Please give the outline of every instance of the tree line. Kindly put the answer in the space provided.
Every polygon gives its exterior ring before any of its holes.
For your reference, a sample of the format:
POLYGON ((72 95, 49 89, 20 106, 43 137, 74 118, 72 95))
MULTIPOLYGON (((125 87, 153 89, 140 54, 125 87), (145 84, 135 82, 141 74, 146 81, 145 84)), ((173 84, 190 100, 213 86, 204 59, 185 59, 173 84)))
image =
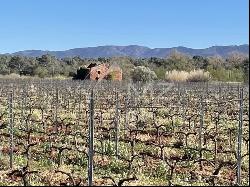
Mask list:
POLYGON ((157 57, 145 58, 119 57, 97 58, 82 58, 78 57, 57 58, 48 54, 37 57, 32 57, 12 55, 0 55, 0 75, 8 75, 13 73, 18 74, 21 76, 36 76, 41 78, 58 76, 73 77, 77 71, 78 68, 93 63, 104 63, 117 64, 123 69, 123 79, 127 80, 132 78, 134 72, 136 67, 142 67, 142 65, 147 73, 150 70, 155 73, 154 79, 165 79, 166 72, 174 70, 181 71, 186 71, 188 72, 199 69, 209 72, 213 81, 220 81, 249 82, 249 57, 239 53, 233 53, 225 58, 218 56, 205 57, 201 56, 189 56, 175 51, 165 58, 155 58, 157 57))

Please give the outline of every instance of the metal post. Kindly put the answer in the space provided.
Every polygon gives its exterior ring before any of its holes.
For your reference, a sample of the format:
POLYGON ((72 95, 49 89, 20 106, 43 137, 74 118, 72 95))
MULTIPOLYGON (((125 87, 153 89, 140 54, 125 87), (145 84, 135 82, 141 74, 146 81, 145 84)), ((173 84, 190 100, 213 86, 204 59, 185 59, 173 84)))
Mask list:
POLYGON ((89 143, 88 160, 88 186, 93 186, 93 164, 94 148, 94 92, 92 88, 91 92, 90 101, 90 115, 89 132, 89 143))
POLYGON ((10 150, 9 154, 10 158, 10 167, 12 170, 13 166, 13 92, 11 91, 9 98, 9 118, 10 130, 9 128, 10 132, 9 130, 10 136, 10 150))
POLYGON ((59 95, 59 91, 57 86, 56 88, 56 100, 55 113, 56 111, 55 116, 55 120, 57 123, 58 117, 58 109, 59 95))
MULTIPOLYGON (((182 116, 182 120, 185 121, 185 118, 186 114, 185 116, 186 110, 186 105, 185 107, 186 102, 185 98, 186 94, 185 96, 185 90, 183 94, 184 95, 181 100, 181 102, 182 110, 181 108, 182 112, 181 110, 182 116)), ((184 89, 185 89, 185 88, 184 87, 184 89)))
POLYGON ((82 98, 81 89, 80 87, 80 91, 79 95, 80 93, 79 97, 78 110, 78 117, 77 124, 79 127, 79 123, 81 119, 81 102, 82 98))
POLYGON ((119 108, 118 93, 117 91, 116 93, 116 105, 115 120, 115 151, 116 153, 115 154, 117 158, 119 154, 118 150, 119 142, 119 121, 118 123, 119 108))
POLYGON ((125 138, 127 127, 128 129, 128 95, 126 95, 125 98, 125 115, 124 130, 124 138, 125 138))
POLYGON ((221 102, 221 92, 222 94, 221 84, 219 87, 219 102, 221 102))
POLYGON ((209 92, 209 86, 207 81, 206 84, 206 92, 208 98, 209 92))
POLYGON ((23 122, 25 118, 26 114, 26 104, 27 106, 26 100, 26 96, 27 98, 25 87, 23 89, 22 95, 22 99, 21 114, 21 127, 19 128, 23 128, 23 122))
POLYGON ((178 83, 177 87, 178 85, 178 100, 180 100, 180 83, 178 81, 177 85, 178 83))
POLYGON ((237 142, 238 146, 237 147, 237 185, 241 185, 241 178, 240 180, 241 174, 241 154, 242 138, 242 134, 243 118, 243 89, 241 89, 240 92, 240 103, 239 118, 238 135, 237 142))
POLYGON ((238 95, 240 98, 240 83, 238 83, 238 95))
MULTIPOLYGON (((200 116, 200 120, 199 135, 199 145, 200 159, 202 159, 202 133, 204 121, 204 108, 203 97, 201 97, 201 103, 200 116)), ((200 161, 200 169, 202 169, 202 164, 200 161)))

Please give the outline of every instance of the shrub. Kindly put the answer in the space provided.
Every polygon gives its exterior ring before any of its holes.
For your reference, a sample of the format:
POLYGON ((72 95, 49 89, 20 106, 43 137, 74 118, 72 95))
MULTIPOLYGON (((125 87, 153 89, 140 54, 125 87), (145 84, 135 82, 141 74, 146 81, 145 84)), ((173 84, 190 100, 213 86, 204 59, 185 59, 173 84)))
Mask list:
POLYGON ((38 76, 39 78, 43 78, 49 75, 47 74, 49 73, 47 69, 45 67, 41 67, 39 66, 34 70, 34 74, 38 76))
POLYGON ((106 75, 105 79, 110 80, 115 80, 115 73, 114 72, 110 72, 110 73, 106 75))
POLYGON ((243 61, 243 68, 244 76, 243 74, 244 81, 245 83, 249 83, 249 59, 247 59, 243 61))
POLYGON ((73 76, 73 80, 80 80, 78 79, 82 80, 86 79, 89 75, 89 69, 88 69, 84 67, 80 67, 77 71, 77 73, 73 76))
POLYGON ((157 76, 154 71, 150 70, 148 67, 142 66, 138 66, 136 67, 132 70, 131 75, 133 81, 139 81, 146 82, 157 79, 157 76))

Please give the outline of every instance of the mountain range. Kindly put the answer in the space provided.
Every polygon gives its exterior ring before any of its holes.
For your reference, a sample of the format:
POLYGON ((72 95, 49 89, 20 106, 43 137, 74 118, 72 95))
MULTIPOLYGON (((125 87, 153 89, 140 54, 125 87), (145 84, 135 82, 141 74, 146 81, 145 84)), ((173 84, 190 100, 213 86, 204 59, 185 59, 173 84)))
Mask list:
POLYGON ((177 51, 192 56, 197 55, 206 57, 209 56, 213 56, 218 55, 224 57, 229 56, 233 52, 237 52, 249 56, 249 47, 248 43, 243 45, 217 46, 213 46, 208 48, 200 49, 195 49, 179 46, 180 47, 164 48, 151 48, 143 46, 134 45, 124 46, 117 46, 111 45, 94 47, 76 48, 63 51, 54 51, 32 50, 28 50, 16 52, 10 55, 16 55, 36 57, 46 54, 50 54, 55 56, 59 58, 71 57, 78 56, 84 58, 112 57, 115 56, 128 56, 138 58, 158 57, 162 58, 166 57, 173 51, 177 51))

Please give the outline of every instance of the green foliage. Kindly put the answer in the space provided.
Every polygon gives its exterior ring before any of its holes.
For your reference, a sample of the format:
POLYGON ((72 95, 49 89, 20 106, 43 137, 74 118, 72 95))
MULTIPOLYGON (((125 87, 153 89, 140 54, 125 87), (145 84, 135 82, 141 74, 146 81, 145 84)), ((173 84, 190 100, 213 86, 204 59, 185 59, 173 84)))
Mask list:
POLYGON ((14 161, 16 165, 20 166, 24 166, 26 163, 26 158, 22 157, 24 156, 18 155, 14 157, 14 161))
POLYGON ((151 71, 148 67, 142 66, 138 66, 134 68, 132 72, 132 80, 135 81, 139 81, 146 82, 151 81, 157 79, 157 77, 154 71, 151 71))
POLYGON ((208 59, 201 56, 193 56, 193 63, 196 68, 201 69, 206 69, 209 63, 208 59))
POLYGON ((158 78, 159 79, 164 80, 165 78, 166 69, 162 67, 158 67, 154 69, 154 71, 156 74, 158 78))
POLYGON ((244 80, 245 83, 249 83, 249 59, 245 59, 243 62, 243 70, 244 76, 243 74, 244 80))
POLYGON ((1 64, 0 62, 0 74, 5 75, 9 74, 10 72, 10 70, 6 64, 1 64))
POLYGON ((77 70, 77 72, 73 77, 73 79, 77 80, 78 79, 82 80, 86 79, 89 74, 89 70, 87 68, 81 67, 77 70))
POLYGON ((109 58, 105 59, 105 60, 106 63, 110 63, 111 65, 115 64, 119 66, 122 70, 123 78, 123 80, 130 80, 131 74, 132 71, 135 66, 134 63, 135 59, 133 59, 129 57, 111 57, 113 58, 109 58))
POLYGON ((168 169, 166 164, 162 161, 157 165, 157 167, 155 171, 155 177, 160 178, 165 178, 167 173, 167 169, 168 169))
POLYGON ((109 141, 107 143, 106 141, 105 152, 106 154, 111 156, 114 152, 114 148, 113 150, 114 145, 109 141))
POLYGON ((44 67, 39 66, 34 70, 34 74, 41 78, 43 78, 47 76, 48 74, 48 70, 44 67))
POLYGON ((111 160, 109 161, 111 161, 109 165, 106 165, 101 168, 104 169, 107 173, 118 174, 123 174, 127 172, 127 165, 125 164, 126 163, 120 160, 115 159, 117 158, 111 158, 111 160))
POLYGON ((242 70, 243 69, 237 69, 235 68, 227 70, 227 69, 220 67, 222 68, 213 69, 215 68, 208 67, 208 71, 210 74, 213 80, 220 81, 222 81, 241 82, 244 80, 244 74, 242 70))
POLYGON ((190 71, 196 68, 194 66, 191 58, 190 57, 178 52, 179 51, 173 51, 166 60, 168 62, 165 65, 165 67, 169 70, 173 70, 173 69, 181 71, 181 70, 186 71, 190 71))
POLYGON ((110 72, 106 77, 107 80, 114 80, 115 79, 115 75, 114 72, 110 72))
POLYGON ((194 150, 190 149, 184 149, 184 156, 185 156, 187 160, 194 160, 198 158, 198 152, 194 150))
MULTIPOLYGON (((89 64, 98 62, 103 63, 116 64, 121 67, 123 74, 123 80, 130 80, 130 79, 142 81, 148 81, 156 78, 159 79, 164 80, 166 71, 170 71, 174 70, 181 71, 185 71, 189 72, 195 69, 201 69, 209 72, 213 81, 226 81, 239 82, 243 81, 247 83, 249 82, 249 58, 241 54, 233 53, 226 58, 218 56, 207 57, 197 56, 190 57, 177 51, 172 51, 168 57, 164 58, 158 58, 154 57, 148 58, 115 57, 103 58, 91 58, 69 57, 61 59, 55 57, 49 54, 46 54, 35 58, 31 57, 4 55, 0 55, 0 75, 8 75, 12 73, 23 75, 37 76, 43 78, 48 77, 63 76, 76 78, 76 75, 79 68, 89 64), (135 75, 135 67, 144 67, 142 71, 137 70, 139 75, 135 75), (147 74, 150 76, 143 76, 147 74)), ((112 75, 109 75, 108 79, 112 79, 112 75)))

